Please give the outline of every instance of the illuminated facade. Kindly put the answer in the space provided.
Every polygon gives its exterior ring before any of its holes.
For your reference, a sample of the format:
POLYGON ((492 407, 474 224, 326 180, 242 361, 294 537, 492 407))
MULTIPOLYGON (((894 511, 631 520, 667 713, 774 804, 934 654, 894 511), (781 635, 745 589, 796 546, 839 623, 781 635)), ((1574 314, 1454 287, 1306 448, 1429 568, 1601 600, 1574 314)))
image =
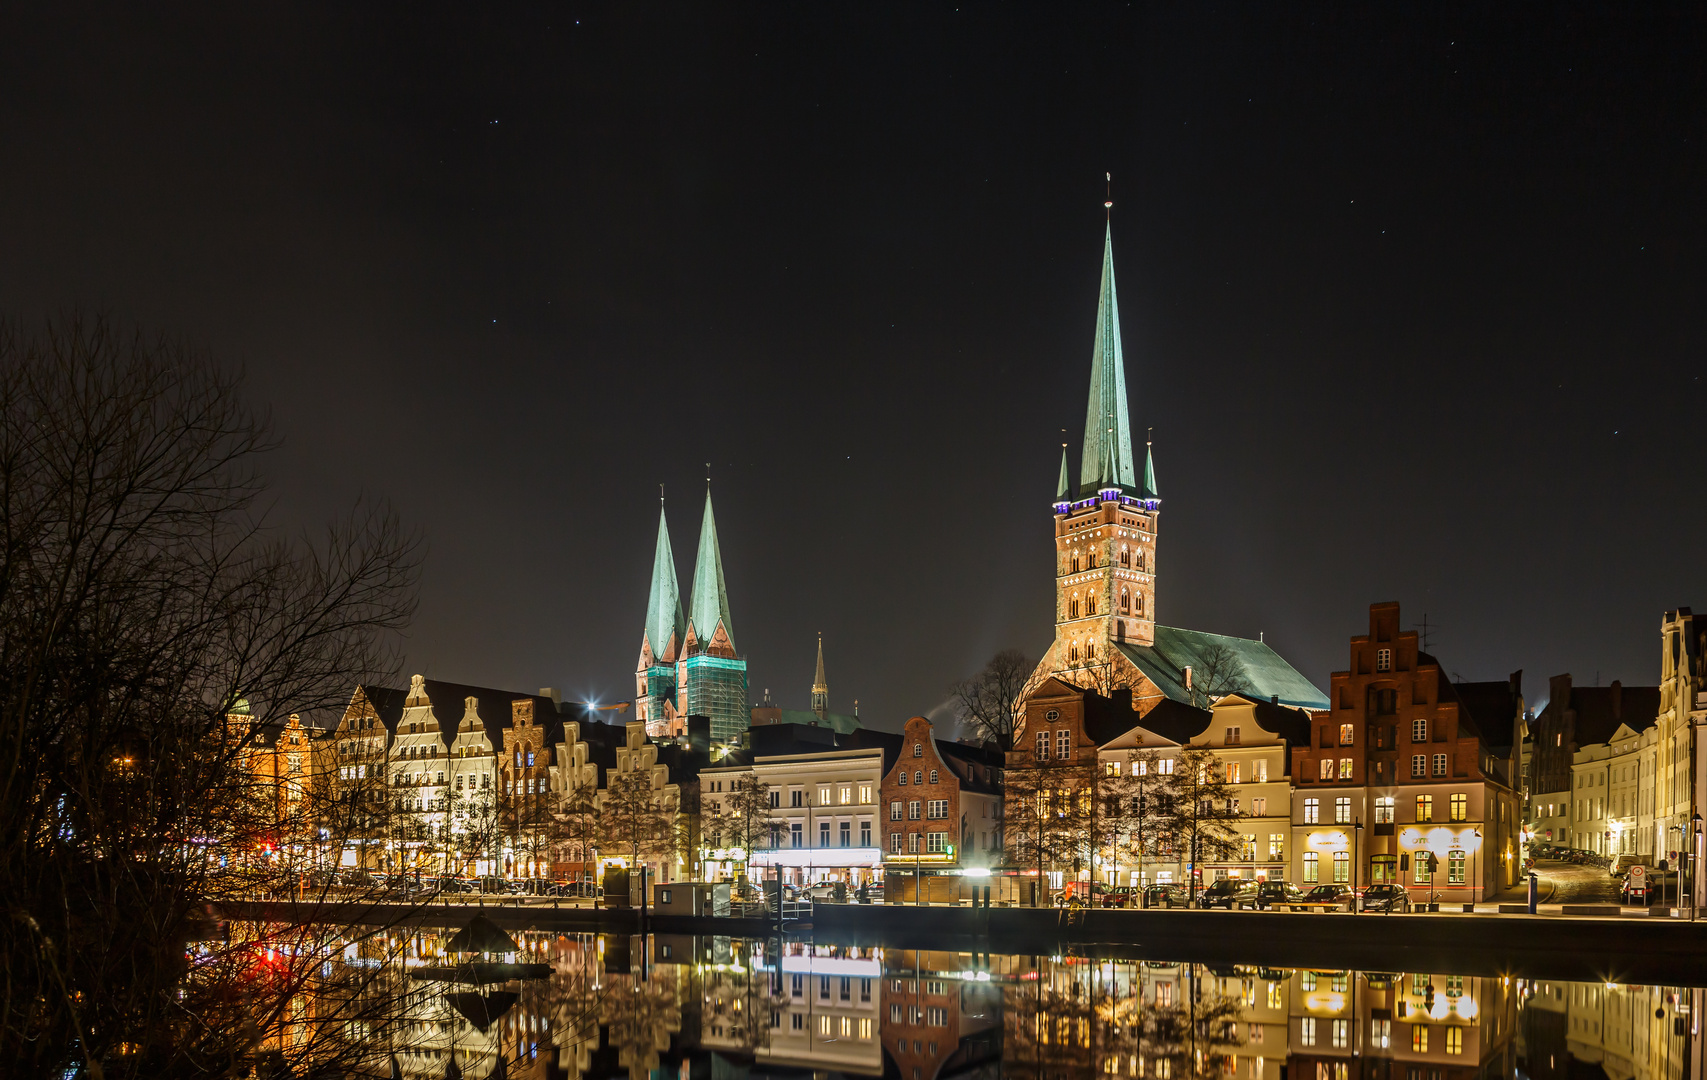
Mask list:
POLYGON ((1406 885, 1414 902, 1473 902, 1516 883, 1520 869, 1521 806, 1510 780, 1524 709, 1518 676, 1496 683, 1454 683, 1446 678, 1438 661, 1419 650, 1415 631, 1401 631, 1398 603, 1371 604, 1369 634, 1351 638, 1351 668, 1331 676, 1332 708, 1314 713, 1308 745, 1292 750, 1293 877, 1299 884, 1392 882, 1406 885))

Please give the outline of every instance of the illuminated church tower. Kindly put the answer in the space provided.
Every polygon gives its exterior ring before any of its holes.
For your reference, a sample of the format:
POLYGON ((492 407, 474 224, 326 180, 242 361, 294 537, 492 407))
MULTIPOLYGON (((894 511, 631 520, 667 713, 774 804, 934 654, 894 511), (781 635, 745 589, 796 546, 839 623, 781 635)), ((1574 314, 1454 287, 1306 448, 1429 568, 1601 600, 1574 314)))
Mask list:
POLYGON ((1112 252, 1112 232, 1105 228, 1102 272, 1083 443, 1075 482, 1065 444, 1053 507, 1056 555, 1056 635, 1039 671, 1061 675, 1088 687, 1132 684, 1139 672, 1110 671, 1127 667, 1116 645, 1151 646, 1155 642, 1156 546, 1160 502, 1151 450, 1147 442, 1142 475, 1135 467, 1112 252))
POLYGON ((1030 683, 1035 687, 1050 678, 1105 694, 1130 690, 1134 707, 1145 713, 1165 698, 1201 708, 1234 691, 1305 709, 1327 708, 1327 698, 1263 641, 1168 626, 1157 622, 1157 539, 1160 499, 1151 447, 1146 440, 1142 472, 1135 464, 1113 264, 1111 228, 1105 228, 1102 272, 1083 442, 1076 478, 1065 445, 1052 509, 1056 561, 1054 637, 1030 683))
POLYGON ((685 734, 684 717, 698 714, 710 718, 712 739, 732 740, 749 726, 747 663, 735 650, 729 604, 709 487, 702 520, 691 595, 684 620, 666 523, 662 511, 642 646, 637 673, 636 718, 645 722, 648 736, 685 734))

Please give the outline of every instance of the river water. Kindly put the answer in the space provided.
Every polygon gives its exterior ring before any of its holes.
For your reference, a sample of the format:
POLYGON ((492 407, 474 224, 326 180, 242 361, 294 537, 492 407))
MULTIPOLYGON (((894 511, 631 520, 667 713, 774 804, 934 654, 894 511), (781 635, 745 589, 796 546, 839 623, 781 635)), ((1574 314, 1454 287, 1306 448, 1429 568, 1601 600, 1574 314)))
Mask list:
POLYGON ((1233 1078, 1240 1080, 1444 1080, 1519 1076, 1573 1080, 1701 1077, 1703 990, 1677 987, 1562 982, 1435 972, 1384 972, 1114 960, 1084 955, 985 954, 705 936, 515 933, 516 953, 487 959, 544 965, 545 975, 478 986, 420 978, 424 969, 459 959, 444 952, 448 932, 395 928, 334 940, 270 1041, 294 1073, 446 1078, 853 1076, 926 1080, 954 1076, 1233 1078))

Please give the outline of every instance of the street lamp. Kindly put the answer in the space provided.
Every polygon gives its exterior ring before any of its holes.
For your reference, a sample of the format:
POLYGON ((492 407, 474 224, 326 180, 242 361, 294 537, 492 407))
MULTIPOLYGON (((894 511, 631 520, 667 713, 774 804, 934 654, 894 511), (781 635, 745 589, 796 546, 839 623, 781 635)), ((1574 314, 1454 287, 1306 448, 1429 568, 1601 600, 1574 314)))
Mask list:
POLYGON ((1354 821, 1353 884, 1353 890, 1352 909, 1353 913, 1359 913, 1363 907, 1358 889, 1360 878, 1360 846, 1361 834, 1364 827, 1359 816, 1354 821))

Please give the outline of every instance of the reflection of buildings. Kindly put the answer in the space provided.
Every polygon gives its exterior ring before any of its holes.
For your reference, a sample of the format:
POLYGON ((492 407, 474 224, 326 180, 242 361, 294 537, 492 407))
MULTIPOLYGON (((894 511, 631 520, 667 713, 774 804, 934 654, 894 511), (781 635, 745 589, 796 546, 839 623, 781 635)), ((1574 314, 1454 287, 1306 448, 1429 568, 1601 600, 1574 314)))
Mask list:
POLYGON ((1000 1060, 1001 988, 990 981, 992 973, 975 962, 971 955, 951 952, 884 949, 882 978, 883 986, 881 1038, 883 1052, 903 1080, 933 1080, 940 1075, 958 1075, 972 1066, 1000 1060))
POLYGON ((1516 1057, 1531 1080, 1550 1080, 1581 1075, 1583 1064, 1598 1065, 1606 1077, 1633 1080, 1677 1080, 1698 1075, 1691 1067, 1695 997, 1701 992, 1662 987, 1536 981, 1519 984, 1524 1009, 1516 1057))

